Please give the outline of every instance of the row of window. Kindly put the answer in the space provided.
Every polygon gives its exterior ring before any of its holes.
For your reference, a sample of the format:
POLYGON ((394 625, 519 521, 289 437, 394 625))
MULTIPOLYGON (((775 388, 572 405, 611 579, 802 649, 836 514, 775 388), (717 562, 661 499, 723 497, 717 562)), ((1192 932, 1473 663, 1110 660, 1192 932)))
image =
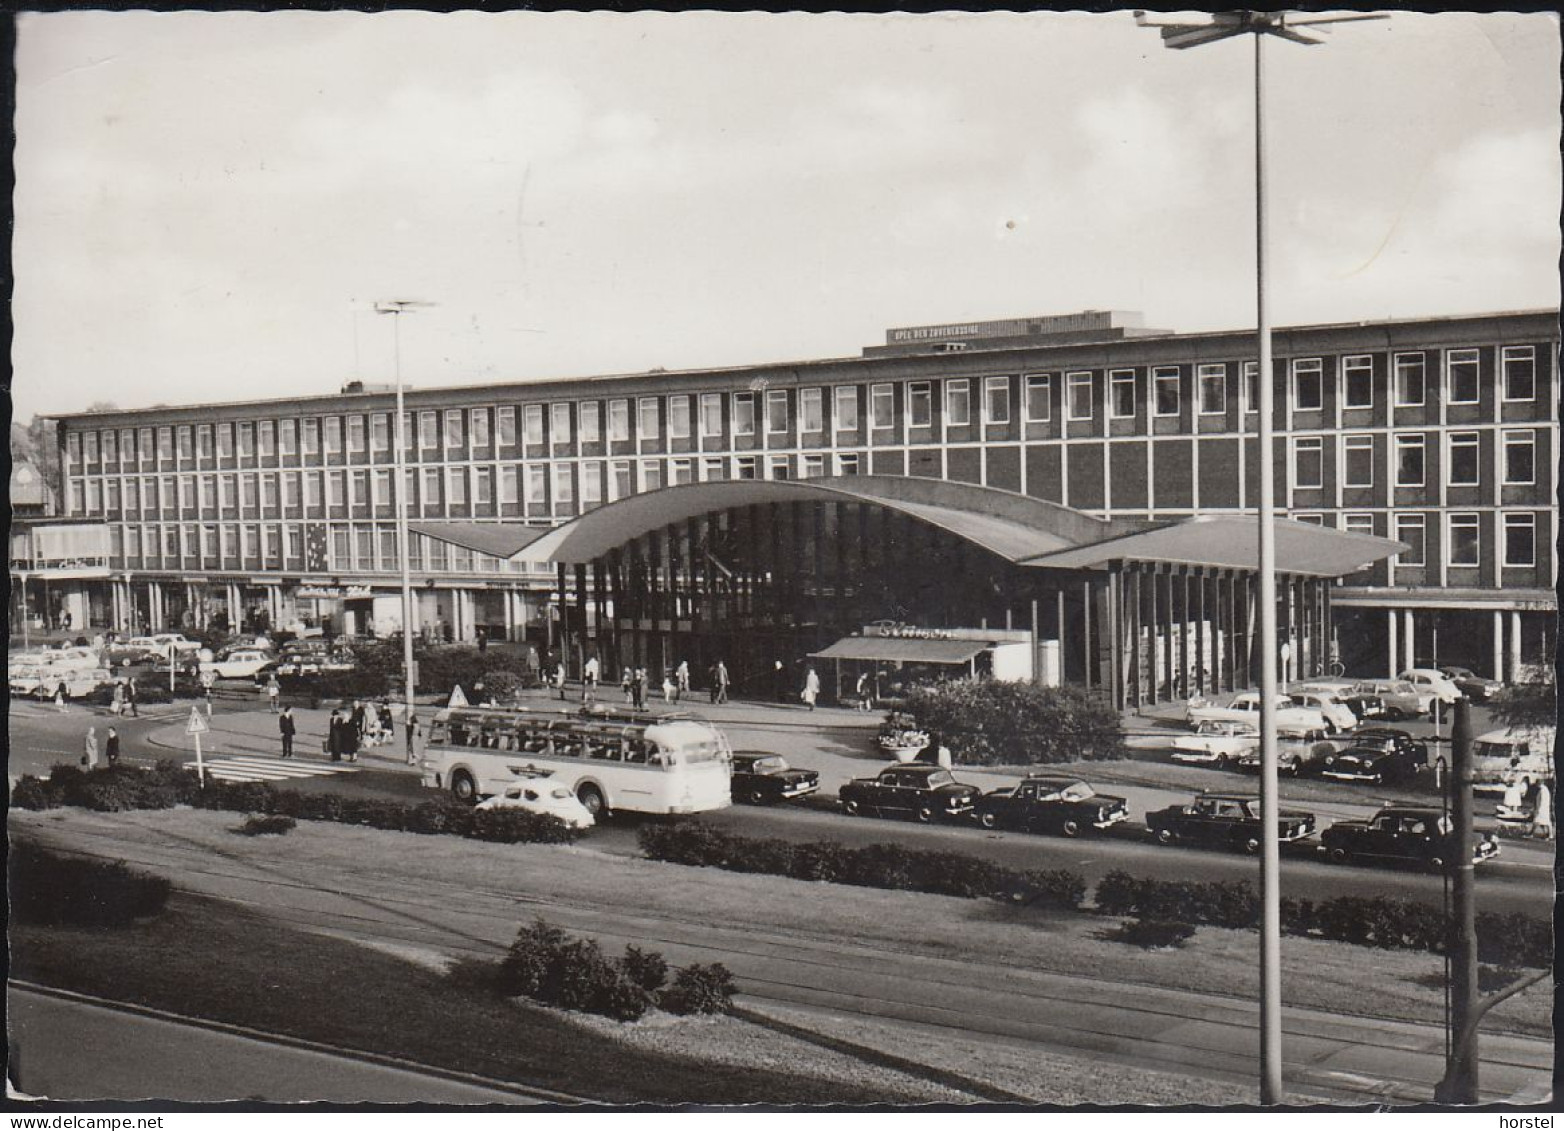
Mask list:
MULTIPOLYGON (((1444 434, 1444 482, 1447 487, 1477 487, 1482 485, 1481 433, 1474 431, 1451 431, 1444 434)), ((1533 429, 1505 430, 1500 435, 1500 482, 1506 486, 1535 485, 1537 436, 1533 429)), ((1344 488, 1373 488, 1376 483, 1375 437, 1370 434, 1346 434, 1341 439, 1338 477, 1344 488)), ((1405 433, 1392 436, 1394 448, 1394 487, 1426 487, 1428 437, 1422 433, 1405 433)), ((1293 486, 1299 490, 1324 487, 1327 446, 1323 437, 1300 437, 1292 440, 1293 486)))
MULTIPOLYGON (((408 499, 431 511, 444 506, 485 508, 515 503, 571 505, 578 500, 586 508, 666 486, 730 479, 788 479, 861 474, 861 456, 844 452, 828 458, 823 454, 726 457, 581 461, 578 475, 572 463, 405 468, 408 499)), ((230 518, 279 510, 320 512, 323 507, 390 508, 396 504, 392 469, 146 476, 125 479, 72 479, 68 494, 69 515, 85 515, 197 510, 230 518)))
MULTIPOLYGON (((1482 562, 1482 516, 1474 512, 1445 513, 1444 564, 1452 568, 1477 568, 1482 562)), ((1537 565, 1537 515, 1531 512, 1501 512, 1499 532, 1502 566, 1508 568, 1531 568, 1537 565)), ((1396 512, 1391 515, 1390 537, 1410 547, 1392 559, 1393 566, 1409 568, 1428 567, 1427 538, 1429 521, 1438 517, 1419 513, 1396 512)), ((1339 516, 1339 528, 1345 531, 1375 535, 1375 515, 1367 513, 1345 513, 1339 516)), ((1325 525, 1325 516, 1314 514, 1291 514, 1293 520, 1319 525, 1325 525)))
MULTIPOLYGON (((98 464, 181 466, 216 460, 361 456, 391 452, 392 413, 69 432, 66 438, 67 467, 98 464)), ((704 439, 724 436, 725 421, 733 436, 791 433, 795 422, 801 433, 825 433, 828 395, 833 432, 858 432, 864 410, 871 431, 896 429, 896 383, 868 385, 866 403, 860 386, 810 387, 791 392, 787 389, 642 397, 634 403, 638 438, 689 439, 696 428, 704 439)), ((528 446, 631 441, 630 399, 521 405, 520 440, 528 446)), ((411 451, 449 449, 515 448, 518 438, 517 406, 404 413, 404 447, 411 451)), ((1136 418, 1142 389, 1147 387, 1152 417, 1178 417, 1182 412, 1184 369, 1157 365, 1143 378, 1141 369, 1109 369, 1106 374, 1107 415, 1114 420, 1136 418)), ((1054 409, 1054 380, 1062 376, 1065 418, 1070 421, 1093 420, 1099 380, 1092 370, 1026 374, 1020 385, 1020 417, 1027 423, 1050 423, 1054 409)), ((942 381, 942 421, 953 428, 974 424, 974 394, 983 425, 1012 423, 1012 377, 996 376, 974 380, 953 377, 942 381)), ((1450 404, 1478 404, 1481 390, 1480 349, 1445 350, 1445 401, 1450 404)), ((1500 347, 1501 388, 1504 401, 1534 401, 1536 396, 1536 360, 1533 346, 1500 347)), ((1339 369, 1340 403, 1347 410, 1375 408, 1374 355, 1343 356, 1339 369)), ((1325 406, 1325 361, 1304 357, 1291 362, 1289 391, 1295 412, 1317 411, 1325 406)), ((1425 352, 1393 354, 1394 402, 1397 407, 1423 406, 1428 395, 1425 352)), ((1193 394, 1198 415, 1226 414, 1230 364, 1209 362, 1194 367, 1193 394)), ((905 382, 905 421, 910 429, 934 427, 934 381, 905 382)), ((1258 411, 1257 363, 1241 363, 1240 401, 1243 412, 1258 411)))
MULTIPOLYGON (((296 523, 267 524, 169 524, 111 527, 112 558, 117 568, 168 569, 284 569, 307 573, 343 570, 388 571, 400 569, 395 526, 383 524, 338 525, 323 533, 325 541, 312 548, 307 527, 296 523)), ((551 572, 547 565, 500 559, 411 532, 409 536, 409 569, 422 571, 536 573, 551 572)))

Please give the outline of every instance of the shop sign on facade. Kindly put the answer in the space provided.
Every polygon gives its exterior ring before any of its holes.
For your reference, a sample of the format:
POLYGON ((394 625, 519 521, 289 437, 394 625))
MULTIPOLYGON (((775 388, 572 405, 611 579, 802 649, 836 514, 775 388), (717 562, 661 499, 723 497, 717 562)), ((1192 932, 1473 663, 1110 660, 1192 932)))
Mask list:
POLYGON ((299 588, 296 592, 296 597, 306 599, 342 599, 346 600, 369 599, 374 595, 368 586, 358 585, 347 585, 345 586, 307 586, 299 588))

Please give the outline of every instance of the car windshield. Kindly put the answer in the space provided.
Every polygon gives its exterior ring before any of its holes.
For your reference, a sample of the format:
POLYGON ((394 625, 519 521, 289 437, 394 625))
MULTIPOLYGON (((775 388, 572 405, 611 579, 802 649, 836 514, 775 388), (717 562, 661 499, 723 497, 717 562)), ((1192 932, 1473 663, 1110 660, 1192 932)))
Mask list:
POLYGON ((956 784, 950 771, 940 770, 930 773, 926 778, 926 785, 930 787, 935 787, 956 784))
POLYGON ((1095 796, 1095 791, 1090 785, 1084 782, 1078 781, 1067 785, 1060 793, 1062 798, 1074 801, 1085 800, 1095 796))
POLYGON ((754 771, 759 772, 773 773, 786 771, 789 767, 785 759, 779 756, 769 756, 756 759, 753 764, 754 771))

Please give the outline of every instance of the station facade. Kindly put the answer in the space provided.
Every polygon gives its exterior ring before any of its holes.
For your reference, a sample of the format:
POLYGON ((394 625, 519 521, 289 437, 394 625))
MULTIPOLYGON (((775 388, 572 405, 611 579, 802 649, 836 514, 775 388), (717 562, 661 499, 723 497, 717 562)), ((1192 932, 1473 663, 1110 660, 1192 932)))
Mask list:
MULTIPOLYGON (((925 479, 983 487, 1107 520, 1165 521, 1251 512, 1258 494, 1257 385, 1253 333, 1182 334, 1145 328, 1123 311, 896 329, 857 358, 408 391, 405 486, 415 533, 410 558, 418 594, 414 630, 454 639, 527 638, 546 645, 559 627, 557 566, 525 547, 557 524, 668 486, 854 478, 925 479)), ((1505 676, 1553 654, 1558 479, 1557 310, 1285 328, 1275 333, 1277 507, 1295 522, 1400 542, 1407 548, 1331 584, 1331 651, 1350 670, 1393 670, 1428 656, 1505 676)), ((328 397, 76 414, 59 421, 66 521, 104 527, 108 577, 60 579, 76 625, 121 628, 314 623, 359 636, 398 628, 392 394, 350 386, 328 397)), ((826 508, 824 544, 861 519, 826 508)), ((873 620, 918 608, 895 598, 873 620)))

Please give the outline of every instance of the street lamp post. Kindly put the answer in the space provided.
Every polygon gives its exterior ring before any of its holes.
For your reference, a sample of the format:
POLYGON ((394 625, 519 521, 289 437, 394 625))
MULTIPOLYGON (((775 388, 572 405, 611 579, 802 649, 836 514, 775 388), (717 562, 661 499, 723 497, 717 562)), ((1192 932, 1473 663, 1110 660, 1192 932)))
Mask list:
POLYGON ((404 394, 400 355, 400 315, 434 304, 416 300, 388 300, 375 303, 375 313, 392 315, 394 331, 395 414, 395 475, 396 523, 401 586, 406 734, 406 760, 409 765, 416 763, 413 731, 415 675, 412 629, 412 599, 410 575, 406 472, 405 468, 406 434, 404 394))
POLYGON ((1275 563, 1274 447, 1274 407, 1272 339, 1267 289, 1268 246, 1263 40, 1270 35, 1311 46, 1322 42, 1303 27, 1324 31, 1323 24, 1386 17, 1371 14, 1296 19, 1289 12, 1239 11, 1217 13, 1207 23, 1153 22, 1139 10, 1133 14, 1138 26, 1159 28, 1165 47, 1185 49, 1245 34, 1254 36, 1254 133, 1256 220, 1256 312, 1258 347, 1258 437, 1260 454, 1258 521, 1258 592, 1260 672, 1261 928, 1260 978, 1261 1046, 1261 1103, 1271 1105, 1284 1102, 1281 1053, 1279 808, 1276 703, 1278 692, 1278 647, 1275 563))

